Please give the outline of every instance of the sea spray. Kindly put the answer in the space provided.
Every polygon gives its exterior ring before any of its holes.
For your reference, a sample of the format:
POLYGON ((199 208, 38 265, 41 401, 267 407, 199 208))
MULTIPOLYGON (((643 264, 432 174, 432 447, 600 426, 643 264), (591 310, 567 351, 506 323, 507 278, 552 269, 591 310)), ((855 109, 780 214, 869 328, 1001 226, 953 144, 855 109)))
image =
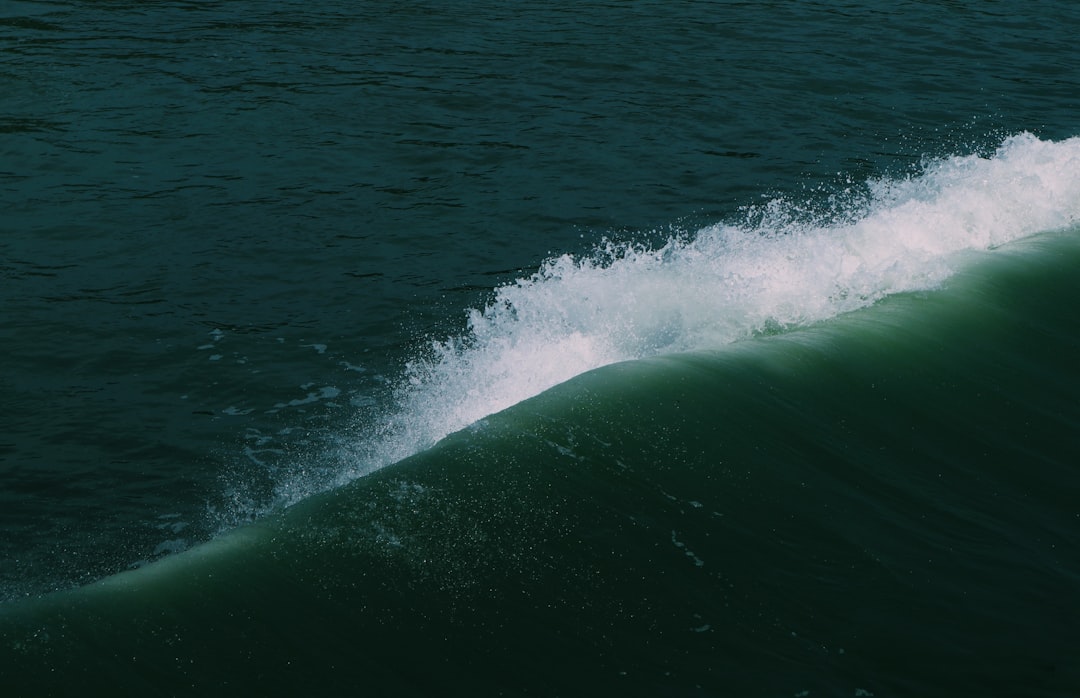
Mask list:
POLYGON ((870 305, 891 294, 933 289, 943 283, 969 253, 983 251, 1038 233, 1073 226, 1080 216, 1080 137, 1054 143, 1023 133, 1006 139, 991 156, 965 155, 927 161, 917 175, 869 180, 848 206, 837 208, 837 195, 825 206, 779 199, 745 209, 739 220, 716 224, 656 247, 606 241, 588 256, 561 255, 545 261, 535 274, 498 288, 485 308, 468 310, 468 330, 459 336, 433 342, 407 364, 387 410, 335 445, 331 473, 292 475, 279 482, 277 506, 287 505, 320 490, 339 485, 425 449, 447 435, 584 372, 611 363, 667 353, 717 348, 742 339, 818 322, 870 305))

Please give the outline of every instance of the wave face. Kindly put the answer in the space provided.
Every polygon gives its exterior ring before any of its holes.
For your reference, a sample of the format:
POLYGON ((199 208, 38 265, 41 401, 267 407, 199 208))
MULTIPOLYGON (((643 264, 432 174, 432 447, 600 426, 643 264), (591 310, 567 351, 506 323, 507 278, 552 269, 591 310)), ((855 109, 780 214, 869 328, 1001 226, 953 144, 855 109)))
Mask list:
POLYGON ((990 157, 968 155, 926 161, 917 175, 873 180, 832 193, 824 203, 777 199, 745 210, 742 221, 710 226, 655 247, 609 242, 587 257, 564 255, 548 260, 537 273, 497 289, 490 304, 469 312, 467 333, 433 345, 411 362, 386 414, 340 449, 332 478, 288 478, 278 487, 279 500, 289 504, 421 451, 448 434, 587 371, 613 363, 679 352, 715 349, 746 338, 808 326, 872 304, 889 295, 938 288, 971 253, 988 250, 1035 233, 1066 228, 1080 217, 1080 138, 1051 143, 1026 133, 1006 139, 990 157))
MULTIPOLYGON (((10 695, 67 695, 107 686, 114 693, 236 694, 527 695, 961 695, 1067 696, 1080 686, 1074 621, 1080 610, 1075 468, 1079 461, 1080 317, 1066 310, 1080 299, 1080 238, 1075 225, 1059 233, 1036 235, 959 266, 942 288, 928 293, 895 293, 901 282, 879 283, 848 307, 889 291, 879 303, 831 319, 776 332, 746 320, 737 333, 758 335, 720 347, 623 362, 590 371, 452 434, 427 450, 211 543, 84 588, 0 608, 0 679, 10 695)), ((603 267, 558 262, 530 282, 504 289, 503 299, 587 277, 605 280, 628 268, 663 269, 662 258, 625 255, 603 267)), ((908 210, 934 205, 914 195, 846 226, 848 244, 908 210)), ((1063 149, 1023 138, 1002 149, 1034 161, 1063 149)), ((510 321, 497 304, 475 318, 476 342, 484 348, 483 327, 510 321)), ((923 265, 905 281, 917 289, 942 281, 923 265)), ((999 158, 947 165, 961 171, 1001 167, 999 158)), ((669 247, 671 258, 691 260, 698 241, 669 247)), ((959 251, 1001 240, 990 234, 949 246, 959 251)), ((468 358, 447 349, 442 366, 468 358)), ((1054 214, 1043 225, 1064 225, 1066 215, 1054 214)), ((926 192, 918 181, 895 187, 926 192)), ((623 318, 642 318, 629 303, 623 318)), ((687 299, 685 309, 710 305, 687 299)))

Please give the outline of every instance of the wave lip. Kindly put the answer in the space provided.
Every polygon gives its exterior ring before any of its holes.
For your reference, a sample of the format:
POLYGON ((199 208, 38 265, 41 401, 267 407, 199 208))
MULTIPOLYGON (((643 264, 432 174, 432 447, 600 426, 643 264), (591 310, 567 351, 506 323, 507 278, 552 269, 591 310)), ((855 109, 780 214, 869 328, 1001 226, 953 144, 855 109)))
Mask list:
POLYGON ((817 322, 867 306, 890 294, 933 289, 948 278, 965 253, 987 250, 1036 233, 1073 226, 1080 215, 1080 137, 1053 143, 1023 132, 1004 140, 991 156, 956 156, 928 161, 918 175, 871 180, 856 192, 840 192, 824 207, 778 199, 746 209, 744 221, 711 225, 691 236, 670 238, 659 248, 607 242, 587 256, 562 255, 546 261, 535 274, 498 288, 486 308, 469 310, 467 331, 461 336, 433 343, 426 354, 411 361, 395 396, 396 405, 359 446, 354 444, 337 485, 422 450, 445 436, 582 373, 603 365, 667 353, 717 348, 744 338, 817 322))

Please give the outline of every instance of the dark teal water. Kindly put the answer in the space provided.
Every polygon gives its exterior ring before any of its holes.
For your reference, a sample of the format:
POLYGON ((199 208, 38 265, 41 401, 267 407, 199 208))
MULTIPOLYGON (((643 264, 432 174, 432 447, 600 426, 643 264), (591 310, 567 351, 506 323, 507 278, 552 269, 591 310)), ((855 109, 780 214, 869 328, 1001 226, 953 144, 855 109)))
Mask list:
POLYGON ((1080 153, 1080 66, 1074 40, 1080 9, 1060 0, 1009 7, 983 3, 305 3, 12 2, 0 7, 0 249, 3 367, 0 377, 0 676, 10 695, 130 694, 625 695, 1074 695, 1080 691, 1074 621, 1080 614, 1076 327, 1080 153))

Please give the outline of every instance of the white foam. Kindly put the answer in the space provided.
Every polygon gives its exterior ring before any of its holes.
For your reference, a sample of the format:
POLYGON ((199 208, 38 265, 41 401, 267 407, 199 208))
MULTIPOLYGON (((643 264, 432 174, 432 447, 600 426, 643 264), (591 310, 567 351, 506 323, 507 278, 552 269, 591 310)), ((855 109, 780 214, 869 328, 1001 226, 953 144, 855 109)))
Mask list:
POLYGON ((718 347, 753 335, 816 322, 866 306, 890 294, 934 288, 950 275, 960 253, 992 248, 1035 233, 1075 225, 1080 215, 1080 137, 1053 143, 1026 133, 1006 139, 991 157, 959 156, 927 162, 919 175, 867 182, 858 204, 814 217, 810 207, 779 199, 746 211, 744 222, 718 224, 655 248, 608 243, 587 257, 564 255, 546 261, 536 274, 499 288, 488 307, 469 311, 467 333, 432 345, 429 352, 410 363, 393 407, 373 433, 364 433, 351 448, 338 484, 422 450, 447 435, 588 370, 614 362, 672 352, 718 347))

